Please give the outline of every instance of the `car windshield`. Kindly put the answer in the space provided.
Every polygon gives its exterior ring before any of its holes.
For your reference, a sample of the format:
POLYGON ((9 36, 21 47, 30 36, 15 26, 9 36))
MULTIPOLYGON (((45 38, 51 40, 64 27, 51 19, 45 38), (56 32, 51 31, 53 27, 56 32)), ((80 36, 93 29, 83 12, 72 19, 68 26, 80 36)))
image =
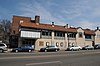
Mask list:
POLYGON ((4 44, 0 44, 0 46, 6 46, 4 44))
POLYGON ((79 47, 77 45, 75 46, 71 46, 74 47, 79 47))
POLYGON ((89 47, 89 45, 88 45, 84 47, 89 47))

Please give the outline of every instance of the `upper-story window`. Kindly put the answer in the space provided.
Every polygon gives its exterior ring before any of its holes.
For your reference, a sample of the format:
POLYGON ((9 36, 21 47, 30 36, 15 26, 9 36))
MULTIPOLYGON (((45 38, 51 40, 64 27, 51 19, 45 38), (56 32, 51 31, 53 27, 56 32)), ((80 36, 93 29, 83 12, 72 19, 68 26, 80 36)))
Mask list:
POLYGON ((76 38, 76 33, 68 33, 68 37, 71 38, 76 38))
POLYGON ((100 38, 100 35, 97 35, 97 38, 100 38))
POLYGON ((92 39, 92 36, 90 35, 85 35, 85 38, 88 39, 92 39))
POLYGON ((51 31, 46 30, 42 30, 42 35, 45 36, 51 36, 51 31))
POLYGON ((56 32, 55 31, 54 36, 59 37, 65 37, 65 33, 61 32, 56 32))
POLYGON ((83 36, 82 32, 79 32, 79 37, 82 38, 83 36))

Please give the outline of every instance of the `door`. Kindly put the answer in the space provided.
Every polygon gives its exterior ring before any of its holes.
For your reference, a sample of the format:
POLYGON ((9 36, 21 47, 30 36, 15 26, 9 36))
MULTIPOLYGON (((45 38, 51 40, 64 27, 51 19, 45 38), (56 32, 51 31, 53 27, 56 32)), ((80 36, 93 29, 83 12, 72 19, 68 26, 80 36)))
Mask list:
POLYGON ((32 45, 33 48, 35 48, 35 43, 36 39, 23 39, 22 41, 22 45, 32 45))

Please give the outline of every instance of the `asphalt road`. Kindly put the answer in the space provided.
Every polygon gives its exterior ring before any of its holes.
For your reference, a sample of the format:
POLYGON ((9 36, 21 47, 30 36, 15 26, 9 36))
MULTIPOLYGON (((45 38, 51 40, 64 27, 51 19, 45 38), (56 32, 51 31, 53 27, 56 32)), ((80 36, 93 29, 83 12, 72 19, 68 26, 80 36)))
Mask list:
POLYGON ((24 53, 0 53, 0 66, 100 66, 100 50, 89 50, 85 51, 87 50, 83 51, 83 50, 81 51, 67 51, 51 52, 38 52, 26 53, 28 52, 24 53))

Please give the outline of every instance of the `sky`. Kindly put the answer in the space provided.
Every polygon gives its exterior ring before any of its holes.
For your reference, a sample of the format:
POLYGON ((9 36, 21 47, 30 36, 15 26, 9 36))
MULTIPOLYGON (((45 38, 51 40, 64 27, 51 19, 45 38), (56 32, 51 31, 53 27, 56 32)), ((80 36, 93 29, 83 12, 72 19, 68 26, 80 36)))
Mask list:
POLYGON ((82 27, 84 29, 96 29, 96 27, 100 27, 100 0, 0 0, 0 19, 5 19, 12 20, 13 15, 20 16, 32 17, 30 18, 34 19, 35 15, 41 16, 40 17, 40 22, 46 24, 51 24, 53 22, 56 24, 54 25, 59 25, 63 26, 67 24, 69 24, 69 26, 74 27, 82 27))

